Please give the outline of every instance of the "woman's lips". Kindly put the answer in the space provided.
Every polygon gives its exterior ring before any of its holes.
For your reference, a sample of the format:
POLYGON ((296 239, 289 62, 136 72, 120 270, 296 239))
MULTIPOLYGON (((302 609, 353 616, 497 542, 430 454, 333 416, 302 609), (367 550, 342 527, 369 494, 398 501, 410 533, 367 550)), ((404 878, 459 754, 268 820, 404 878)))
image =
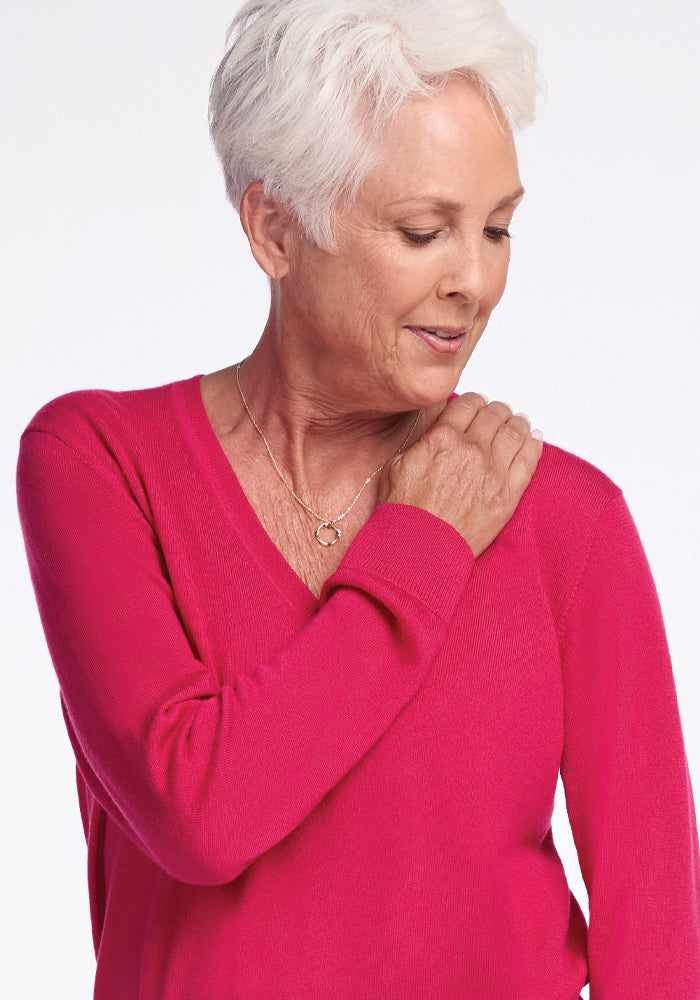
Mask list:
POLYGON ((464 343, 471 328, 459 327, 461 328, 442 327, 438 328, 430 327, 409 326, 408 329, 437 352, 445 354, 456 354, 464 343))

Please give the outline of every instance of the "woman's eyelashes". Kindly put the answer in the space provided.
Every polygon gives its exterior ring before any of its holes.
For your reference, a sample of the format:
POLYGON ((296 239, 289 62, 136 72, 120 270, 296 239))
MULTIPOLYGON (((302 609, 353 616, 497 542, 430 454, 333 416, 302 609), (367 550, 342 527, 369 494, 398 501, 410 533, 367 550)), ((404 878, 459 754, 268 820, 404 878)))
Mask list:
POLYGON ((439 232, 433 232, 421 233, 405 230, 401 230, 401 232, 406 241, 412 245, 419 246, 424 246, 430 243, 439 236, 439 232))
MULTIPOLYGON (((427 246, 441 235, 439 231, 421 233, 402 229, 400 231, 406 242, 413 246, 427 246)), ((506 239, 511 239, 511 234, 507 228, 496 226, 489 226, 484 228, 483 232, 486 239, 493 243, 499 243, 506 239)))
POLYGON ((511 235, 508 229, 503 227, 485 227, 484 232, 485 237, 490 241, 494 243, 498 243, 505 239, 510 239, 511 235))

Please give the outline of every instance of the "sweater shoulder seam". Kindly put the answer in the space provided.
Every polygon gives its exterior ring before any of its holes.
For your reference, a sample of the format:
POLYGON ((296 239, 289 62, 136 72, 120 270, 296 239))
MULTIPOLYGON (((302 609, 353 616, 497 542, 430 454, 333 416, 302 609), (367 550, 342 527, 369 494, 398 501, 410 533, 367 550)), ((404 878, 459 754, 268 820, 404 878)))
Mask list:
POLYGON ((619 490, 607 499, 592 521, 585 554, 568 596, 562 604, 558 614, 557 635, 560 641, 568 623, 568 619, 585 575, 591 560, 598 527, 604 516, 612 507, 623 499, 623 492, 619 490))
POLYGON ((111 480, 91 459, 88 453, 76 446, 74 442, 68 440, 52 429, 33 426, 27 428, 22 435, 24 439, 31 434, 45 435, 55 441, 70 452, 105 485, 109 487, 110 491, 119 501, 121 507, 133 514, 135 513, 134 507, 138 510, 142 517, 145 515, 135 500, 133 506, 127 502, 124 492, 117 483, 111 480))

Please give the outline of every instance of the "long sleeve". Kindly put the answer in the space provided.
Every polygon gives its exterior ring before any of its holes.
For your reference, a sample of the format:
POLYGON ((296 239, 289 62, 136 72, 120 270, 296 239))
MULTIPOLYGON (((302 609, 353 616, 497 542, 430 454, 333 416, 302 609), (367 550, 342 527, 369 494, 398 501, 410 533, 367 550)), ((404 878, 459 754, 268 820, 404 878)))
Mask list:
POLYGON ((619 496, 610 502, 599 518, 561 629, 564 690, 564 751, 561 769, 569 817, 590 902, 588 951, 592 1000, 696 1000, 700 995, 700 874, 696 820, 673 678, 658 599, 642 547, 624 500, 619 496))
MULTIPOLYGON (((33 582, 78 764, 95 797, 134 842, 169 874, 184 882, 211 885, 233 881, 250 863, 293 831, 378 740, 416 691, 436 655, 474 562, 470 549, 453 528, 423 511, 391 504, 378 509, 353 543, 338 571, 326 584, 318 610, 278 654, 263 663, 242 663, 233 683, 223 684, 212 666, 200 660, 187 637, 159 538, 132 495, 70 442, 39 428, 25 431, 18 466, 19 507, 33 582)), ((275 614, 262 606, 259 615, 275 614)))

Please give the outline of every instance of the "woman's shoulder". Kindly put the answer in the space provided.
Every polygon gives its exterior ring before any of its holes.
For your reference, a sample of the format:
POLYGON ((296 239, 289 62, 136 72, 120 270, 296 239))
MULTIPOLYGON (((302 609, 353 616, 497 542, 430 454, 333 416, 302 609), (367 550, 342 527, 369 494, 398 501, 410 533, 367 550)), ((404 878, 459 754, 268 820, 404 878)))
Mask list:
POLYGON ((532 482, 533 500, 539 505, 543 505, 548 513, 568 520, 581 521, 596 520, 599 514, 614 500, 621 496, 622 490, 607 474, 590 462, 556 445, 545 442, 542 455, 532 482))
POLYGON ((177 394, 198 381, 199 375, 188 379, 148 388, 125 390, 85 389, 70 391, 51 399, 36 412, 25 429, 23 437, 32 432, 43 432, 51 435, 77 451, 102 453, 114 444, 156 439, 172 429, 172 413, 177 394))
POLYGON ((174 459, 178 437, 177 411, 180 398, 193 393, 198 387, 199 375, 188 379, 145 389, 123 390, 90 389, 67 392, 50 400, 37 411, 25 429, 20 446, 20 465, 25 471, 37 462, 45 463, 50 457, 60 471, 63 461, 61 457, 71 453, 100 476, 121 489, 127 488, 131 492, 140 490, 144 480, 153 477, 164 465, 170 468, 174 461, 163 462, 165 454, 174 459))
POLYGON ((538 564, 547 589, 555 598, 555 604, 573 589, 595 546, 605 545, 613 540, 611 536, 619 532, 628 515, 622 491, 612 479, 593 464, 559 447, 546 443, 537 468, 519 507, 513 528, 521 535, 531 558, 538 564))

